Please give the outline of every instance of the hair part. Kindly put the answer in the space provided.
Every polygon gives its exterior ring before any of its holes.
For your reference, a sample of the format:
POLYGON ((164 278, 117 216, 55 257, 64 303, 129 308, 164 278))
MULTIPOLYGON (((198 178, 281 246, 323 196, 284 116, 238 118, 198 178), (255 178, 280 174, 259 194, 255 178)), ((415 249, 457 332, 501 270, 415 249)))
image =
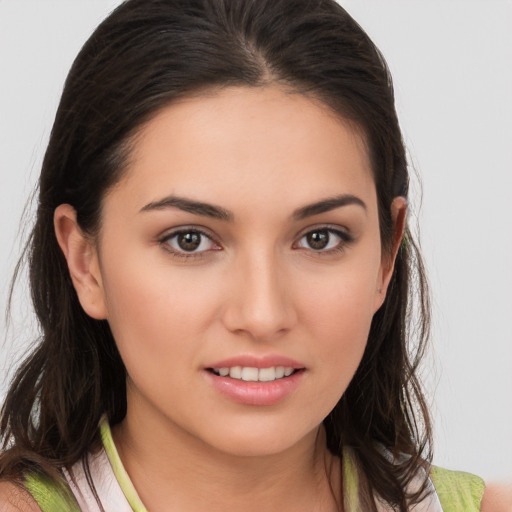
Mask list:
MULTIPOLYGON (((98 421, 105 411, 114 425, 126 415, 126 372, 107 322, 92 319, 82 310, 53 230, 54 208, 68 202, 77 211, 77 221, 84 233, 94 236, 100 227, 102 198, 124 175, 138 131, 157 113, 172 102, 219 87, 234 86, 259 87, 275 83, 318 99, 342 118, 354 123, 364 133, 376 186, 382 247, 390 252, 393 238, 392 199, 408 194, 408 173, 406 156, 395 108, 392 81, 384 59, 362 28, 333 0, 126 0, 97 28, 75 59, 64 88, 41 171, 36 222, 27 246, 32 301, 43 334, 14 377, 0 416, 0 433, 5 451, 0 457, 0 476, 19 479, 26 471, 40 471, 56 478, 59 467, 69 468, 98 443, 98 421)), ((429 311, 427 285, 421 257, 410 231, 406 228, 384 304, 374 316, 364 357, 346 392, 324 422, 329 451, 341 456, 343 444, 351 446, 358 458, 366 499, 376 511, 374 495, 402 512, 421 499, 426 487, 409 496, 405 489, 420 467, 429 467, 432 436, 428 410, 416 373, 428 339, 429 311), (409 456, 402 463, 391 462, 381 447, 409 456), (418 329, 410 329, 414 301, 418 302, 418 329)))

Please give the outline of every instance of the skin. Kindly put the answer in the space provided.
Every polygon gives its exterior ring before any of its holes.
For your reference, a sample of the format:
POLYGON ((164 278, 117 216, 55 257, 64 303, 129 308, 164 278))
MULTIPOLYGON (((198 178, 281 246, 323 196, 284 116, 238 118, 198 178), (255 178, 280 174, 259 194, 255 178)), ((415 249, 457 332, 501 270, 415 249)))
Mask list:
POLYGON ((481 512, 510 512, 512 509, 512 483, 505 483, 490 483, 486 486, 484 495, 481 506, 481 512))
POLYGON ((41 510, 29 493, 21 487, 14 484, 14 483, 6 481, 0 481, 0 512, 40 512, 41 510))

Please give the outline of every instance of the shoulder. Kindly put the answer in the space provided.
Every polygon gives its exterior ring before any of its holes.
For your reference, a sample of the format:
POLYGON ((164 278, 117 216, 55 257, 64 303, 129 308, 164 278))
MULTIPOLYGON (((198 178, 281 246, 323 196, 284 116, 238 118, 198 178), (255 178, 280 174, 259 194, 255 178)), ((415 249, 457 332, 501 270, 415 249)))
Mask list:
MULTIPOLYGON (((67 483, 64 479, 60 480, 55 480, 46 475, 35 473, 30 473, 25 476, 24 484, 26 489, 38 504, 42 512, 66 511, 67 512, 78 512, 80 509, 72 492, 67 483)), ((34 510, 39 511, 39 509, 34 510)))
POLYGON ((0 481, 0 512, 41 512, 41 510, 34 499, 26 489, 9 481, 0 481))
POLYGON ((44 475, 29 473, 24 478, 24 483, 20 483, 4 480, 0 482, 0 512, 53 512, 58 511, 75 512, 79 512, 80 509, 70 489, 66 487, 64 483, 57 482, 44 475))
POLYGON ((506 484, 488 483, 486 485, 481 507, 481 512, 508 512, 512 511, 512 484, 506 484))
POLYGON ((453 471, 433 466, 430 473, 431 479, 444 511, 449 512, 455 512, 464 510, 466 512, 479 512, 484 493, 485 485, 484 481, 479 477, 469 473, 457 471, 453 471))

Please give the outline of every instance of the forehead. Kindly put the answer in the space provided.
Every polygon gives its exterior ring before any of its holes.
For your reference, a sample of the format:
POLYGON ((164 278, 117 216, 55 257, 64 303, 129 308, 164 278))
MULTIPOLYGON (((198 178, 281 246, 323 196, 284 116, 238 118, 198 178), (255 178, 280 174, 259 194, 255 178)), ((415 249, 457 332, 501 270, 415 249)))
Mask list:
POLYGON ((260 87, 229 87, 180 100, 164 108, 142 127, 136 138, 126 174, 119 185, 131 188, 141 205, 164 194, 183 195, 201 200, 207 199, 236 208, 237 202, 245 204, 251 198, 258 204, 277 202, 281 207, 295 208, 297 204, 310 202, 314 196, 325 197, 338 193, 373 194, 374 184, 364 137, 356 126, 343 119, 318 100, 299 93, 293 93, 276 86, 260 87))

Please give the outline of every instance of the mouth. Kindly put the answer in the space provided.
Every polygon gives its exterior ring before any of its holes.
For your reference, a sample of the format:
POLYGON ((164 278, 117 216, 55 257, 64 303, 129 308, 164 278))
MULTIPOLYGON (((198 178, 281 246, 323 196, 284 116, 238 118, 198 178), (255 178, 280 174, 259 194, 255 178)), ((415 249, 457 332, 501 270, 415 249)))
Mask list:
POLYGON ((236 403, 252 406, 273 406, 293 395, 295 391, 303 382, 307 367, 302 363, 281 354, 274 354, 270 353, 264 355, 242 354, 229 358, 213 362, 203 368, 211 386, 227 398, 236 403))
POLYGON ((274 366, 259 368, 255 367, 235 366, 229 367, 207 368, 207 371, 217 376, 248 382, 272 382, 288 378, 296 373, 304 370, 304 368, 297 368, 281 366, 274 366))

